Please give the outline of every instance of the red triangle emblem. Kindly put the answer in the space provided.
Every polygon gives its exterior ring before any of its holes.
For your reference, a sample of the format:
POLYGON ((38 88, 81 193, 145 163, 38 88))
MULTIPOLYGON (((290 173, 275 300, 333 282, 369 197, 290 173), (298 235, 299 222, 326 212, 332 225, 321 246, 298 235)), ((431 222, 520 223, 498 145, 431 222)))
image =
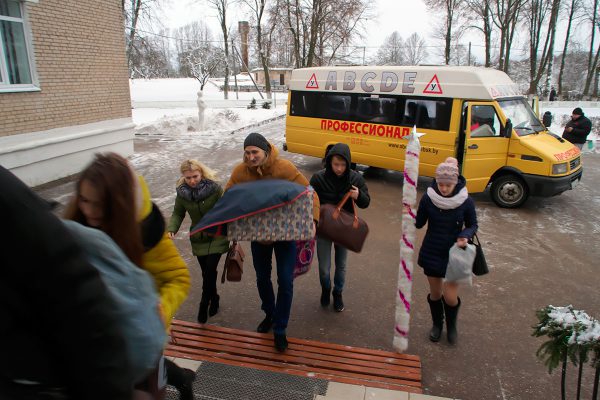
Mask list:
POLYGON ((443 92, 441 86, 437 77, 436 73, 423 91, 423 93, 432 94, 443 94, 443 92))
POLYGON ((308 81, 306 85, 306 88, 309 89, 317 89, 319 88, 317 80, 315 73, 313 73, 311 77, 308 81))

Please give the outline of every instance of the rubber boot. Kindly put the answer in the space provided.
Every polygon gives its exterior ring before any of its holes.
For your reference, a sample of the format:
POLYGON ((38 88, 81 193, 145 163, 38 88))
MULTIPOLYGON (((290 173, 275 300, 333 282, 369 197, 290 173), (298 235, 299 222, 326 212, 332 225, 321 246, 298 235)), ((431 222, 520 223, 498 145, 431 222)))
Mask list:
POLYGON ((446 317, 447 335, 448 342, 451 344, 455 344, 457 340, 457 319, 458 313, 461 303, 460 297, 458 298, 458 302, 455 306, 451 306, 446 303, 445 300, 443 301, 444 309, 446 317))
POLYGON ((433 325, 430 331, 429 339, 433 342, 437 342, 440 340, 443 329, 444 317, 444 306, 442 298, 436 301, 432 301, 428 293, 427 299, 430 308, 433 324, 433 325))
POLYGON ((217 293, 211 299, 208 313, 211 317, 217 314, 219 309, 219 305, 220 297, 217 293))
POLYGON ((273 322, 272 318, 272 314, 266 314, 265 318, 261 322, 258 326, 257 328, 257 332, 262 333, 266 333, 270 331, 272 327, 273 322))

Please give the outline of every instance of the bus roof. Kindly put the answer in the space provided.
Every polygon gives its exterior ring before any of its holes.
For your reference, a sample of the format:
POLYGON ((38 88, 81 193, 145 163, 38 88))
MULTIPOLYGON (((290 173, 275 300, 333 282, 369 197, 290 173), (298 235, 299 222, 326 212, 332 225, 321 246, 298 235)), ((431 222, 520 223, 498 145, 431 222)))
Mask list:
POLYGON ((521 95, 517 85, 503 72, 495 69, 475 67, 435 66, 331 66, 296 69, 292 71, 290 90, 299 91, 334 92, 406 95, 451 98, 466 98, 480 100, 491 100, 503 97, 512 97, 521 95))

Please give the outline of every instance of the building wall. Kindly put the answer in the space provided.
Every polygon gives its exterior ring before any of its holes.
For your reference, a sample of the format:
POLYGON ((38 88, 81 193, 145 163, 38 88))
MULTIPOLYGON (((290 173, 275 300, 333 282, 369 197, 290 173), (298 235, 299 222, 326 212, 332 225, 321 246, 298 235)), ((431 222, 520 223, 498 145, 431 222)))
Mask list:
POLYGON ((99 121, 132 117, 125 50, 124 27, 120 0, 43 0, 38 3, 27 2, 25 7, 33 44, 34 58, 33 62, 41 91, 36 92, 0 93, 0 137, 29 132, 42 131, 62 127, 87 124, 99 121))
MULTIPOLYGON (((269 73, 271 81, 276 81, 278 85, 280 82, 280 74, 284 74, 284 85, 288 85, 291 78, 291 70, 287 70, 283 71, 279 70, 270 70, 269 73)), ((257 84, 264 85, 265 83, 264 75, 264 71, 260 70, 255 70, 254 73, 255 79, 257 82, 257 84)))

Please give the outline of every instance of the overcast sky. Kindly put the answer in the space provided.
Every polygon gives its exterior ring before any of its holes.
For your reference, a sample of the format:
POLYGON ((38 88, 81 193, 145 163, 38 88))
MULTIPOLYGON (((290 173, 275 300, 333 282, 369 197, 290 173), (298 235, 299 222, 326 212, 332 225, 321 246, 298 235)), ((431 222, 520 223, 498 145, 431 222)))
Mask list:
MULTIPOLYGON (((436 17, 425 5, 423 0, 372 0, 372 17, 367 20, 366 27, 366 36, 364 40, 357 40, 355 46, 366 46, 366 57, 374 55, 387 36, 397 30, 404 39, 416 32, 426 40, 428 46, 443 46, 442 42, 431 37, 435 26, 440 23, 440 14, 436 17)), ((217 21, 216 12, 201 0, 165 0, 163 22, 166 27, 175 28, 197 20, 204 20, 210 27, 216 39, 220 38, 220 28, 217 21)), ((484 53, 482 36, 473 32, 464 36, 462 41, 466 47, 471 40, 472 46, 472 54, 479 62, 483 62, 484 53)), ((245 5, 236 4, 229 12, 228 17, 229 26, 236 29, 238 20, 248 20, 248 13, 244 11, 245 5)), ((513 46, 513 59, 519 59, 526 56, 523 44, 527 38, 517 37, 513 46)), ((440 63, 444 60, 438 55, 444 51, 439 48, 428 48, 430 56, 427 62, 432 63, 440 63)), ((560 25, 557 34, 558 44, 555 48, 555 54, 559 54, 562 49, 565 27, 560 25)), ((361 62, 363 48, 355 48, 354 53, 356 62, 361 62)), ((582 42, 587 41, 588 33, 582 32, 576 34, 582 42)), ((518 30, 517 35, 526 34, 518 30)), ((588 25, 582 24, 581 28, 588 25)))

